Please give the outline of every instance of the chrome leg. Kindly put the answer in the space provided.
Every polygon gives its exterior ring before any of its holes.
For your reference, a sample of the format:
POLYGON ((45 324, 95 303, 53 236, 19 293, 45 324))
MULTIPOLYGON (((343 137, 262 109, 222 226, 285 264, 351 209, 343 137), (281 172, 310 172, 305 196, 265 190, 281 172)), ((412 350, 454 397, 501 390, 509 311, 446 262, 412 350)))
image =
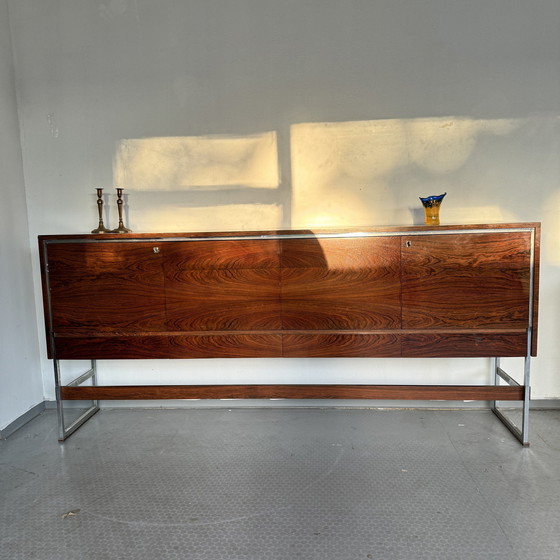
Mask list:
MULTIPOLYGON (((54 358, 53 362, 55 378, 55 389, 57 406, 59 441, 62 442, 70 436, 75 431, 97 412, 99 411, 98 401, 94 400, 89 408, 68 426, 66 426, 65 418, 65 414, 61 392, 62 383, 61 382, 60 361, 54 358)), ((91 378, 93 386, 97 384, 97 376, 96 361, 91 359, 91 368, 67 385, 72 386, 78 385, 91 378)))
POLYGON ((522 440, 523 445, 528 446, 529 444, 529 419, 530 397, 531 390, 530 389, 530 374, 531 358, 529 354, 525 359, 524 370, 524 393, 523 408, 522 431, 522 440))
MULTIPOLYGON (((504 414, 504 411, 499 410, 497 401, 491 401, 491 410, 524 446, 529 446, 529 419, 530 397, 530 371, 531 365, 530 347, 524 359, 523 399, 522 404, 522 410, 521 429, 504 414)), ((501 379, 509 384, 520 386, 517 382, 500 367, 500 362, 499 358, 494 358, 494 384, 498 385, 501 379)), ((528 336, 528 340, 531 341, 531 329, 529 329, 528 336)))

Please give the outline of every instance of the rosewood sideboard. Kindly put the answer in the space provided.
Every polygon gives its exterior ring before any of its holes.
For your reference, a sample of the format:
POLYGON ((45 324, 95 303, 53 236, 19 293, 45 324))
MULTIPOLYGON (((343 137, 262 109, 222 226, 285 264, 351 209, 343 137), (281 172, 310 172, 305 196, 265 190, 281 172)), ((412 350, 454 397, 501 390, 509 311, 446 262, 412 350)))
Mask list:
POLYGON ((47 348, 54 365, 61 441, 98 410, 98 399, 283 398, 420 399, 491 401, 491 408, 525 446, 528 442, 530 360, 537 350, 540 223, 511 223, 428 227, 422 226, 296 231, 148 234, 44 235, 39 238, 47 348), (248 358, 253 357, 492 357, 493 381, 487 385, 180 385, 98 386, 96 378, 96 360, 159 358, 248 358), (61 360, 91 360, 91 368, 68 385, 61 384, 61 360), (63 402, 67 400, 94 400, 93 405, 69 427, 65 424, 63 402), (500 367, 500 357, 524 358, 524 380, 517 382, 500 367), (521 401, 523 414, 520 428, 510 420, 498 401, 521 401))

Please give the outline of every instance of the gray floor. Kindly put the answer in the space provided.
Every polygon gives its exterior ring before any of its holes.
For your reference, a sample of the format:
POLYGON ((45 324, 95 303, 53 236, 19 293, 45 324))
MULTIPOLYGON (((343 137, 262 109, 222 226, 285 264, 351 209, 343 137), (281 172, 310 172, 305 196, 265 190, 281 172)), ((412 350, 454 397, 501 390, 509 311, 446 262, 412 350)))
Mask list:
POLYGON ((57 443, 56 414, 49 410, 0 443, 0 558, 5 559, 287 559, 560 559, 560 411, 535 411, 531 413, 531 448, 523 448, 489 411, 265 409, 170 410, 106 409, 95 416, 63 445, 57 443))

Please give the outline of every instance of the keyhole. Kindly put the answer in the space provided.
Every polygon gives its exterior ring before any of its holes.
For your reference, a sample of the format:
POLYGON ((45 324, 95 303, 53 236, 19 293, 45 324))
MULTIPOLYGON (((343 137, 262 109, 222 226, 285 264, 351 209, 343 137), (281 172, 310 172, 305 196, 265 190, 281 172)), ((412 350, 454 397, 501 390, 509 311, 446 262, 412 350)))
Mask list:
POLYGON ((155 254, 159 253, 160 250, 159 247, 153 247, 153 251, 155 254))
POLYGON ((408 247, 406 248, 411 247, 412 243, 410 240, 407 240, 406 243, 406 247, 408 247))

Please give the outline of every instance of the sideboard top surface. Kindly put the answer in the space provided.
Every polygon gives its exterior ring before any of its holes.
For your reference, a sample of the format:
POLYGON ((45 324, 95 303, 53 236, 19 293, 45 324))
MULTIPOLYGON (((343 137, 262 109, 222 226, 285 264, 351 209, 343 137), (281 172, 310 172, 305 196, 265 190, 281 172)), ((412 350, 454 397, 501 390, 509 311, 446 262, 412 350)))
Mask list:
POLYGON ((112 233, 102 234, 47 234, 38 236, 39 242, 50 242, 58 240, 70 240, 85 239, 93 241, 123 240, 195 239, 241 237, 258 238, 302 236, 318 236, 343 235, 357 236, 363 234, 369 235, 402 234, 431 234, 444 233, 452 231, 475 230, 533 229, 539 233, 541 224, 537 222, 522 222, 520 223, 468 224, 429 226, 422 225, 410 226, 360 226, 340 228, 319 228, 299 229, 261 230, 206 232, 151 232, 116 234, 112 233))

